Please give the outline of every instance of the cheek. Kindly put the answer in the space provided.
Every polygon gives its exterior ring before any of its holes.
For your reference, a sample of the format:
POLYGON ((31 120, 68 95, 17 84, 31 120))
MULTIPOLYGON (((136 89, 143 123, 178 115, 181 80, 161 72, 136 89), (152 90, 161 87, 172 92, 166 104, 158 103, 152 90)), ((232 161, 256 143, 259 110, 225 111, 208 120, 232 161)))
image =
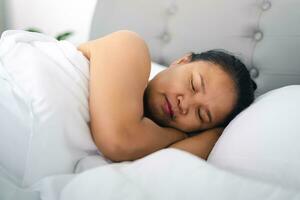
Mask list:
POLYGON ((185 94, 187 92, 188 86, 188 80, 183 80, 178 77, 179 78, 170 79, 165 86, 165 91, 176 95, 181 94, 185 94))
POLYGON ((165 74, 164 78, 163 76, 163 80, 162 84, 167 88, 170 90, 182 89, 182 88, 186 87, 187 81, 186 83, 187 79, 186 76, 183 74, 185 74, 184 71, 180 70, 175 70, 170 73, 165 74))
POLYGON ((151 111, 157 113, 158 111, 159 106, 160 104, 160 100, 159 95, 156 91, 152 91, 150 94, 149 98, 148 99, 151 111))

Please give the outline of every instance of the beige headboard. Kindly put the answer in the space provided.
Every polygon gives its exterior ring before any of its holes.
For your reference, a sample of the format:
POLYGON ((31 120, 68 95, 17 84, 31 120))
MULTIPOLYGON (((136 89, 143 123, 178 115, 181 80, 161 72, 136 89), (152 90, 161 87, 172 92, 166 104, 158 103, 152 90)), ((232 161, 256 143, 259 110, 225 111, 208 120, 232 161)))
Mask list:
POLYGON ((300 0, 150 0, 99 0, 97 4, 91 26, 90 35, 91 39, 97 38, 114 31, 122 29, 128 29, 138 32, 148 43, 153 61, 166 65, 175 59, 190 51, 200 52, 211 49, 225 49, 230 51, 241 58, 246 64, 253 78, 258 85, 257 96, 272 89, 291 84, 300 84, 300 0))

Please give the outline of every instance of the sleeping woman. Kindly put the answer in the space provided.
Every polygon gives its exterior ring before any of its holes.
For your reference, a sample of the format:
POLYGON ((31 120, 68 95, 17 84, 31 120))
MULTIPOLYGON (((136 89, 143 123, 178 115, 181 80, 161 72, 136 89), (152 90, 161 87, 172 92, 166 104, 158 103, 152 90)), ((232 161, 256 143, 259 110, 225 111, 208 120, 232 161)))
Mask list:
POLYGON ((202 158, 206 159, 225 127, 236 115, 253 102, 256 85, 251 79, 248 71, 244 64, 237 58, 223 51, 213 50, 198 54, 190 53, 175 61, 167 68, 156 75, 152 80, 148 82, 151 65, 151 61, 147 45, 140 36, 133 32, 123 30, 108 35, 104 37, 81 44, 78 48, 90 61, 90 96, 89 100, 91 121, 90 126, 94 142, 103 155, 114 161, 134 160, 166 147, 177 148, 189 152, 202 158))

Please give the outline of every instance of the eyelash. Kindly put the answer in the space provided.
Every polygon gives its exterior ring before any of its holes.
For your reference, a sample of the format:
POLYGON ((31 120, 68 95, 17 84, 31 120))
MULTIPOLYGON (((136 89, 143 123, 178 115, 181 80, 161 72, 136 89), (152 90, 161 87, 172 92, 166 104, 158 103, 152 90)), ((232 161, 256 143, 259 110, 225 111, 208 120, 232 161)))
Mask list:
POLYGON ((203 122, 203 120, 200 113, 200 109, 198 109, 198 115, 201 121, 203 122))
MULTIPOLYGON (((196 93, 193 83, 193 79, 191 76, 190 83, 191 87, 193 92, 196 93)), ((197 110, 198 114, 199 117, 202 122, 204 121, 201 116, 200 109, 197 110)))
MULTIPOLYGON (((193 83, 193 79, 191 77, 190 82, 190 84, 193 92, 196 93, 193 83)), ((197 112, 200 120, 203 122, 203 120, 200 113, 200 109, 198 109, 197 112)))
POLYGON ((193 79, 191 77, 190 82, 193 92, 196 92, 193 84, 193 79))

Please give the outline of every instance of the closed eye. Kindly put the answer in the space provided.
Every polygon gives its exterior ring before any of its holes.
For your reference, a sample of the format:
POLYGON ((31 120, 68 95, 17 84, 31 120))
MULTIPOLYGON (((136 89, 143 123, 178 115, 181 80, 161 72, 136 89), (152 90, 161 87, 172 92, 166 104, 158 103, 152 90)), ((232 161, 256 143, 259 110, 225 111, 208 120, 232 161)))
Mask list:
POLYGON ((194 93, 195 91, 196 93, 195 88, 193 82, 193 78, 191 76, 190 83, 191 87, 194 93))
POLYGON ((203 123, 203 120, 200 113, 200 108, 198 108, 198 115, 201 122, 203 123))

